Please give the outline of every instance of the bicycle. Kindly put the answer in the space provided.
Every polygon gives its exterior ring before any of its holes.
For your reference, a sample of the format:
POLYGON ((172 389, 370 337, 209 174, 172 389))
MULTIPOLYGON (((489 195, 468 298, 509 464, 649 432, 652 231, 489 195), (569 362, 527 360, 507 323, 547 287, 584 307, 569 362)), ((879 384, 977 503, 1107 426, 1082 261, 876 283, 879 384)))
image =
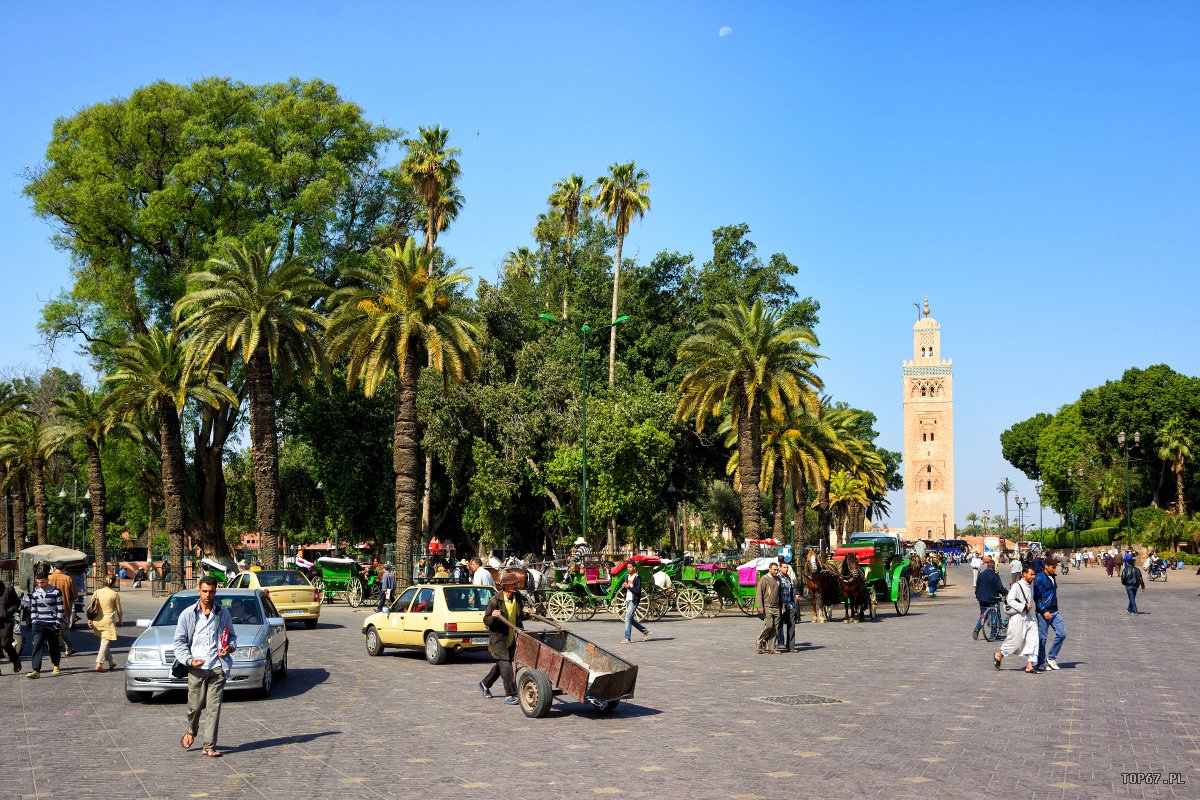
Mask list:
POLYGON ((977 639, 981 630, 986 641, 990 642, 1007 636, 1008 615, 1004 612, 1004 598, 1000 598, 981 613, 982 627, 973 631, 973 638, 977 639))

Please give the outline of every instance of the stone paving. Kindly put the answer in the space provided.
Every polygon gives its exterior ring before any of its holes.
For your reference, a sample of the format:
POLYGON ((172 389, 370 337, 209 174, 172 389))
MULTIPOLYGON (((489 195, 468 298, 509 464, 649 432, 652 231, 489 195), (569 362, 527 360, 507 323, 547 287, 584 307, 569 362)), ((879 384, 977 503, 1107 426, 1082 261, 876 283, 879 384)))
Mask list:
MULTIPOLYGON (((761 623, 734 612, 712 620, 665 619, 652 625, 650 642, 620 646, 621 625, 612 617, 571 625, 578 633, 640 665, 636 698, 605 717, 575 703, 557 704, 547 719, 527 719, 517 708, 479 699, 474 686, 490 665, 485 655, 469 655, 434 668, 417 653, 366 657, 359 625, 369 611, 326 606, 318 630, 290 629, 290 675, 267 700, 228 694, 219 739, 227 756, 215 761, 178 748, 185 708, 182 693, 132 705, 123 697, 123 675, 91 672, 95 641, 80 632, 81 655, 66 660, 64 676, 31 681, 5 670, 0 680, 0 798, 462 798, 564 797, 823 798, 1200 798, 1200 725, 1194 715, 1200 581, 1192 572, 1172 572, 1168 584, 1154 583, 1141 596, 1142 617, 1127 616, 1123 587, 1096 568, 1061 578, 1062 605, 1069 635, 1057 672, 1028 678, 1013 658, 999 674, 991 666, 992 645, 969 637, 976 611, 967 570, 957 568, 950 588, 936 599, 919 598, 903 619, 888 605, 877 622, 855 625, 802 623, 798 628, 799 654, 754 655, 753 640, 761 623), (838 704, 780 707, 756 698, 801 692, 841 700, 838 704), (1121 773, 1161 775, 1157 785, 1124 785, 1121 773), (1186 783, 1165 786, 1173 773, 1186 783)), ((127 620, 150 615, 159 603, 143 592, 125 592, 127 620)), ((120 663, 137 630, 128 626, 117 650, 120 663)))

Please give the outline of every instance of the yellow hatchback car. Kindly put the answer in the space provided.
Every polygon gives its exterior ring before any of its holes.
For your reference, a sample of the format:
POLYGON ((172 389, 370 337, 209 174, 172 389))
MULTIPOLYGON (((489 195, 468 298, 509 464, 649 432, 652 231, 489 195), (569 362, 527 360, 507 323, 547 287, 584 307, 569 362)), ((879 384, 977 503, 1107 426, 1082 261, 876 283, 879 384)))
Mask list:
POLYGON ((423 649, 429 663, 437 665, 445 663, 450 654, 473 650, 487 650, 488 632, 483 621, 483 610, 495 593, 494 587, 453 584, 419 584, 405 589, 386 611, 373 614, 366 619, 361 628, 369 656, 380 656, 386 648, 423 649))
POLYGON ((228 588, 261 589, 268 595, 285 622, 303 622, 306 628, 313 629, 317 627, 321 608, 321 600, 318 590, 302 573, 292 570, 261 570, 240 573, 230 581, 228 588))

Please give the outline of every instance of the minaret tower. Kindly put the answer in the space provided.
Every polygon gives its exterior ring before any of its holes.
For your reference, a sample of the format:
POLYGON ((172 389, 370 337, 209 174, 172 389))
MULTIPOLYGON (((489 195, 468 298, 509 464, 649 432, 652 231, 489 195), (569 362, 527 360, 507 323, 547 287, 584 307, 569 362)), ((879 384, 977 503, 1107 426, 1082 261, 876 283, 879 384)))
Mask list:
POLYGON ((941 358, 940 325, 931 316, 927 297, 923 310, 913 329, 913 360, 903 362, 904 457, 905 525, 908 539, 924 538, 943 539, 955 538, 954 492, 952 360, 941 358))

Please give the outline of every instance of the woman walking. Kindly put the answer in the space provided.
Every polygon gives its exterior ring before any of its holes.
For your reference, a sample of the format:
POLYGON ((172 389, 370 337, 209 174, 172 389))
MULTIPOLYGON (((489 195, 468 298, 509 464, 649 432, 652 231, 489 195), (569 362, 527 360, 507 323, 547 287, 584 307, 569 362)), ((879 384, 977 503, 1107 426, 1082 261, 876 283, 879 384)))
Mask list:
POLYGON ((93 602, 97 604, 101 615, 95 620, 89 620, 88 625, 99 638, 100 642, 94 669, 98 672, 104 672, 117 668, 111 654, 111 645, 117 638, 117 630, 123 623, 123 613, 119 595, 112 587, 115 581, 114 576, 106 576, 102 586, 93 594, 93 602), (107 661, 107 669, 103 666, 107 661))
POLYGON ((1010 616, 1008 624, 1008 634, 999 651, 994 654, 994 665, 996 670, 1001 670, 1002 657, 1019 653, 1027 658, 1026 674, 1037 674, 1036 666, 1039 646, 1038 624, 1036 620, 1032 584, 1035 575, 1033 565, 1030 563, 1023 566, 1020 580, 1014 581, 1010 587, 1005 601, 1006 611, 1010 616))

